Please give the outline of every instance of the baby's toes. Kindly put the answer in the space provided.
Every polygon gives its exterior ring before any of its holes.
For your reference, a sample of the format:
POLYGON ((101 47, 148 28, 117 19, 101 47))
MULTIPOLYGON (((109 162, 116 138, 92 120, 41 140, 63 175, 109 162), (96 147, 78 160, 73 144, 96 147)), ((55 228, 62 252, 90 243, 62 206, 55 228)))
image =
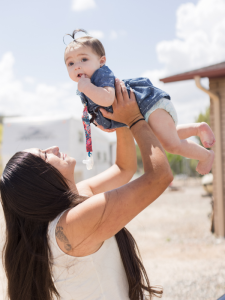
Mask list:
POLYGON ((213 142, 211 142, 203 141, 203 146, 206 148, 210 148, 215 144, 215 140, 214 138, 213 142))

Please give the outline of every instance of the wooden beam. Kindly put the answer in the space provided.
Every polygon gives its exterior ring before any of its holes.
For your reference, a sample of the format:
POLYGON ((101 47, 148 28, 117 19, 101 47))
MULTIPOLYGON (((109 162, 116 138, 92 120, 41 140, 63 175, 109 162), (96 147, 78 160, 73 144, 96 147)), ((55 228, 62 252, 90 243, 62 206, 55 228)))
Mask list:
POLYGON ((201 85, 200 79, 199 75, 194 77, 196 85, 196 86, 203 91, 208 94, 213 101, 214 109, 215 134, 216 143, 215 146, 215 151, 216 177, 216 207, 215 205, 216 211, 215 211, 217 223, 215 227, 216 231, 217 232, 215 232, 218 237, 225 237, 225 209, 223 195, 223 174, 222 170, 223 166, 222 161, 222 149, 221 132, 221 128, 220 105, 220 100, 218 96, 205 88, 201 85))

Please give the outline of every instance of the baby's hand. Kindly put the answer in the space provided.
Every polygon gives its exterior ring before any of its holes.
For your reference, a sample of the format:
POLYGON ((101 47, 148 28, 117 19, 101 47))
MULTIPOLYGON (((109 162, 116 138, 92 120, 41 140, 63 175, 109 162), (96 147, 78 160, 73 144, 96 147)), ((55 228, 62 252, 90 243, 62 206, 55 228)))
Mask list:
POLYGON ((88 75, 82 75, 78 83, 78 90, 81 92, 85 93, 85 89, 88 87, 91 82, 90 78, 85 77, 88 75))

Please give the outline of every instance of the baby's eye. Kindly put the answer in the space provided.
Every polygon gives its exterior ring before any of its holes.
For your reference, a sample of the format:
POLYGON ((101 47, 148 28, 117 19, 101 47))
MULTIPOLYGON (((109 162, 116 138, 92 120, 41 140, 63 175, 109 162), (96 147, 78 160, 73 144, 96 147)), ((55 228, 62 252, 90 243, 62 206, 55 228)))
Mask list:
POLYGON ((68 66, 72 66, 73 64, 73 62, 69 62, 68 65, 68 66))
POLYGON ((84 62, 88 60, 87 58, 82 58, 81 61, 84 62))

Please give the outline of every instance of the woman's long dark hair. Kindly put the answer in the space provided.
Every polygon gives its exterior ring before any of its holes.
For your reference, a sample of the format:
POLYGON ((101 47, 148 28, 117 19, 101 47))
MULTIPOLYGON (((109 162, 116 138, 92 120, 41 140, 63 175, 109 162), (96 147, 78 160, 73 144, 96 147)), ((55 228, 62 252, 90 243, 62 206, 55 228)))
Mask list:
MULTIPOLYGON (((52 300, 53 296, 60 297, 52 278, 52 271, 50 262, 52 257, 47 237, 47 233, 49 222, 53 220, 62 212, 68 208, 74 207, 88 198, 73 193, 70 189, 66 180, 60 172, 50 164, 45 162, 42 158, 27 152, 17 152, 10 160, 7 164, 2 176, 0 183, 1 201, 4 213, 6 224, 6 239, 3 250, 3 263, 8 281, 8 296, 10 300, 52 300)), ((129 296, 131 300, 143 300, 145 290, 150 299, 152 295, 161 296, 163 290, 151 288, 145 269, 141 262, 138 249, 134 239, 127 229, 124 228, 116 234, 116 238, 127 277, 129 286, 129 296)))

